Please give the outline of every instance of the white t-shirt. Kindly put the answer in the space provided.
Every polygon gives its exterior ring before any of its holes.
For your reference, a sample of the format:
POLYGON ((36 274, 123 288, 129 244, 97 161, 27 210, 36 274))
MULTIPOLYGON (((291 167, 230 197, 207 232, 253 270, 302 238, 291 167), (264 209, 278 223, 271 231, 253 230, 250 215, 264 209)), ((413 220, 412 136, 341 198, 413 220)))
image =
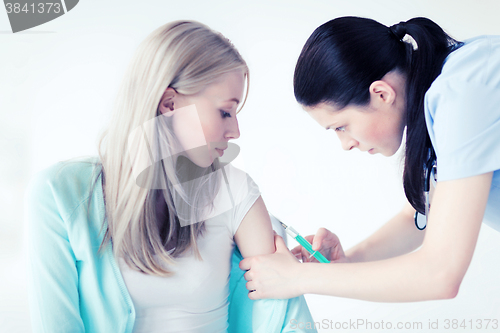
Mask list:
POLYGON ((449 55, 446 60, 441 73, 432 84, 425 96, 425 112, 426 122, 432 144, 436 152, 438 181, 445 181, 473 176, 493 171, 493 177, 487 205, 484 218, 484 222, 500 232, 500 36, 481 36, 467 40, 463 46, 449 55))
POLYGON ((244 172, 228 164, 217 172, 225 171, 227 178, 227 185, 222 176, 221 187, 213 204, 217 207, 229 205, 230 209, 205 221, 206 230, 197 242, 203 261, 197 260, 191 252, 176 258, 176 265, 167 268, 176 273, 170 277, 158 277, 149 275, 130 269, 123 258, 119 258, 119 264, 125 283, 133 301, 136 312, 136 320, 133 332, 198 332, 202 333, 219 332, 225 332, 227 328, 228 299, 229 291, 228 286, 232 252, 234 247, 233 237, 245 215, 260 195, 258 187, 252 179, 244 172))

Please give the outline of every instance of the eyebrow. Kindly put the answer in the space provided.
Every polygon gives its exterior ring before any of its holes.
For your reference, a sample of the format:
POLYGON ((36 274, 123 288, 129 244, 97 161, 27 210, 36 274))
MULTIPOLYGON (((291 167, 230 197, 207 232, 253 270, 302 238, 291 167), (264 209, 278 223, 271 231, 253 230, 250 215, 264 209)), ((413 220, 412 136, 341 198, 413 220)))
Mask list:
POLYGON ((331 128, 332 126, 335 127, 334 125, 338 123, 338 121, 337 121, 335 122, 334 122, 329 125, 325 128, 327 130, 331 128))
POLYGON ((241 102, 236 98, 231 98, 233 99, 226 100, 226 102, 230 102, 233 101, 237 103, 238 104, 241 102))

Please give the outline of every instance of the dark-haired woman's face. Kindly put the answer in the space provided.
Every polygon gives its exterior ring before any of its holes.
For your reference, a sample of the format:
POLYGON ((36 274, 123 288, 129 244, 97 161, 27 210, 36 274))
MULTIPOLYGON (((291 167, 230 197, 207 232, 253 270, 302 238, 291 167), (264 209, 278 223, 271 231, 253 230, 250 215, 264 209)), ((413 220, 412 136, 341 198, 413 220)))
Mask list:
POLYGON ((394 155, 401 145, 404 127, 403 112, 402 108, 390 107, 370 107, 348 106, 339 110, 328 104, 321 103, 314 107, 304 107, 311 117, 324 128, 334 130, 337 134, 341 142, 342 148, 346 150, 350 150, 354 148, 374 154, 379 153, 385 156, 390 156, 394 155))

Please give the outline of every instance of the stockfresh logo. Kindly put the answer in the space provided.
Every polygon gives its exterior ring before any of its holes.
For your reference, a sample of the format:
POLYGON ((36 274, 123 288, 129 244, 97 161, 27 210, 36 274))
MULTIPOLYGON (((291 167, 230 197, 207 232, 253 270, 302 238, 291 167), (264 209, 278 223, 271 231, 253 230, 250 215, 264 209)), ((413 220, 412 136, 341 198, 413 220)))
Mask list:
POLYGON ((43 1, 4 0, 5 7, 13 33, 19 32, 25 30, 38 26, 55 19, 65 14, 72 9, 78 4, 79 0, 58 0, 49 2, 43 1))

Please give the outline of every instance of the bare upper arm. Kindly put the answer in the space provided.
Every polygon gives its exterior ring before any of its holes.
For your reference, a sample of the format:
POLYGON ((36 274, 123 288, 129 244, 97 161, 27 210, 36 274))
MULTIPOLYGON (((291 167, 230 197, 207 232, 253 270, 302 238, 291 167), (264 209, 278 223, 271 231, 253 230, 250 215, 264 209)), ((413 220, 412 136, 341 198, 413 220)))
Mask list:
POLYGON ((422 248, 432 260, 437 271, 448 271, 448 276, 453 277, 459 285, 470 263, 474 251, 484 214, 489 194, 492 177, 492 171, 485 174, 454 180, 439 182, 436 187, 434 196, 432 200, 426 234, 422 248))
POLYGON ((258 255, 269 254, 275 252, 274 235, 269 214, 261 196, 259 197, 244 217, 234 236, 235 241, 243 257, 248 257, 258 255))

